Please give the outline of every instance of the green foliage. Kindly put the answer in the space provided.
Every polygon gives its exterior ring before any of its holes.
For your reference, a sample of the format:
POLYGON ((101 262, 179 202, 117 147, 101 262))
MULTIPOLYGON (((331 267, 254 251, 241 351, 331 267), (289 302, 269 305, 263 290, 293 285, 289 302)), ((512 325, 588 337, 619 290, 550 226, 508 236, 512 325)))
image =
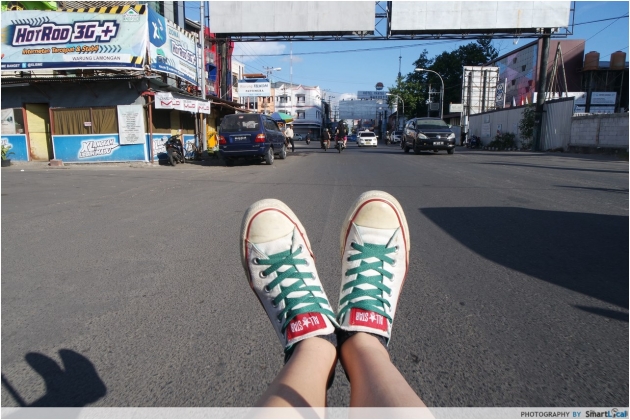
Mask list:
POLYGON ((530 148, 533 140, 535 125, 535 112, 536 104, 530 104, 524 108, 523 115, 518 125, 519 130, 521 137, 521 141, 523 148, 528 149, 530 148))
MULTIPOLYGON (((450 103, 461 103, 462 70, 463 66, 483 64, 498 56, 498 52, 491 44, 493 38, 482 38, 474 42, 469 43, 449 52, 444 52, 433 59, 428 59, 428 51, 424 50, 413 64, 414 68, 423 68, 432 70, 440 74, 444 82, 444 96, 443 100, 444 114, 448 113, 450 103)), ((407 117, 425 116, 427 112, 427 106, 425 102, 428 97, 428 85, 430 84, 433 91, 439 92, 442 84, 438 76, 430 72, 412 72, 397 80, 396 86, 388 88, 391 93, 399 95, 405 102, 405 113, 407 117)), ((396 97, 390 97, 387 101, 391 104, 395 102, 396 97)), ((439 100, 439 95, 433 95, 434 102, 439 100)))
POLYGON ((13 152, 9 152, 9 151, 11 148, 12 147, 4 144, 2 144, 1 147, 1 158, 2 160, 6 160, 8 155, 14 154, 13 152))
POLYGON ((493 141, 488 144, 488 147, 495 148, 502 150, 513 148, 516 146, 516 135, 513 133, 506 132, 508 133, 498 134, 496 135, 493 141))

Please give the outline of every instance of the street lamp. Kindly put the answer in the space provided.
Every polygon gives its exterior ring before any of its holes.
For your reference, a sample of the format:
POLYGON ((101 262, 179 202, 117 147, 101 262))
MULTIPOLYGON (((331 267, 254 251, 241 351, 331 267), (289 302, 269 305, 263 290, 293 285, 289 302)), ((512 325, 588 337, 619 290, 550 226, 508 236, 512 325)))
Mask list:
MULTIPOLYGON (((399 99, 400 99, 403 105, 403 109, 402 107, 403 113, 403 125, 404 123, 404 100, 398 95, 390 93, 386 93, 387 96, 396 96, 398 100, 399 99)), ((396 126, 396 130, 399 129, 398 124, 398 109, 397 112, 397 117, 396 126)))
POLYGON ((444 82, 440 74, 432 70, 428 69, 419 68, 415 68, 414 72, 431 72, 437 74, 441 81, 441 85, 440 106, 440 119, 444 118, 443 117, 443 104, 444 86, 444 82))

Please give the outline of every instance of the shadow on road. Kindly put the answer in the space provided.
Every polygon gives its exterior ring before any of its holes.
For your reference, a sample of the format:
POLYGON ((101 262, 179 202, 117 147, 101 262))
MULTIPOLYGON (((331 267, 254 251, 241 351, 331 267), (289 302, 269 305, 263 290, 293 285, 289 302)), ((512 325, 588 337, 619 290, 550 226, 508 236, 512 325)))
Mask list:
POLYGON ((84 356, 72 350, 62 349, 59 353, 63 366, 59 366, 55 360, 39 353, 28 353, 25 357, 26 362, 43 378, 46 388, 46 393, 31 404, 27 404, 22 398, 17 390, 13 388, 8 379, 2 374, 2 384, 21 407, 82 407, 97 401, 106 395, 107 389, 97 372, 93 364, 84 356))
MULTIPOLYGON (((420 209, 420 212, 458 241, 483 257, 509 268, 620 307, 627 310, 629 306, 628 232, 629 226, 628 217, 621 216, 547 211, 505 207, 475 207, 469 208, 438 208, 420 209)), ((628 312, 577 306, 581 310, 628 322, 628 312)))
POLYGON ((505 162, 488 162, 479 164, 486 165, 493 165, 512 166, 516 166, 532 168, 541 169, 551 169, 565 171, 573 171, 594 172, 609 173, 628 174, 628 170, 607 170, 599 169, 577 168, 561 167, 547 166, 528 164, 515 163, 505 162))

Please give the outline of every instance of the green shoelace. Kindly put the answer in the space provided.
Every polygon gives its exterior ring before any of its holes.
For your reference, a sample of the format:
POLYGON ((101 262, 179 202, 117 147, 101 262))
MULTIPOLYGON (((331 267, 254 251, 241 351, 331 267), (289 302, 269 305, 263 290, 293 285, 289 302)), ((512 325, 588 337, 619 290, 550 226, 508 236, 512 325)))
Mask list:
POLYGON ((386 254, 396 252, 397 247, 388 247, 385 245, 379 245, 367 243, 363 245, 352 243, 350 247, 359 252, 348 257, 348 261, 352 261, 361 260, 360 266, 346 270, 345 276, 357 274, 356 279, 345 284, 342 289, 342 293, 350 288, 350 293, 341 299, 339 303, 340 308, 338 318, 340 322, 344 314, 352 308, 359 308, 365 310, 372 311, 381 315, 392 322, 392 319, 385 311, 384 305, 391 307, 389 300, 382 296, 384 293, 391 294, 391 289, 383 283, 383 276, 391 280, 394 275, 383 268, 383 262, 394 265, 394 260, 386 254), (362 274, 369 270, 373 270, 380 274, 370 276, 362 274), (366 290, 358 287, 362 285, 370 285, 375 287, 366 290), (369 263, 364 260, 375 258, 379 261, 369 263), (350 302, 353 300, 362 297, 368 297, 356 302, 350 302))
POLYGON ((273 299, 273 305, 278 306, 284 299, 285 307, 278 315, 278 322, 282 322, 283 318, 282 332, 284 332, 292 319, 296 316, 300 314, 312 312, 318 312, 335 320, 334 312, 321 306, 323 304, 330 306, 326 298, 313 296, 313 292, 323 292, 320 286, 307 286, 303 280, 315 278, 311 272, 301 272, 297 270, 296 265, 307 265, 306 259, 295 258, 303 251, 301 246, 291 254, 290 250, 271 255, 266 259, 257 259, 254 264, 263 265, 271 265, 261 273, 265 277, 277 271, 278 276, 265 287, 265 292, 269 292, 280 284, 280 293, 273 299), (298 279, 286 288, 281 284, 285 279, 298 279), (309 292, 301 297, 289 297, 288 295, 294 292, 309 292), (283 266, 291 266, 285 271, 278 271, 283 266), (295 307, 301 304, 307 304, 299 308, 295 307))

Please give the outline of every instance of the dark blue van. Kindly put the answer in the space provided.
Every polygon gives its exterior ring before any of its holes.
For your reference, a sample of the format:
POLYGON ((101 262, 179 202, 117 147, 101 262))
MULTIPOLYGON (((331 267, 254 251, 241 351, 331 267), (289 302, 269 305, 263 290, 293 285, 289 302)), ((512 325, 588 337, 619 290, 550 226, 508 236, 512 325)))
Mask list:
POLYGON ((219 152, 227 166, 232 166, 236 158, 259 157, 269 165, 273 164, 275 154, 281 159, 286 159, 287 151, 284 135, 276 123, 267 115, 254 113, 256 114, 235 114, 224 116, 219 128, 219 152))

